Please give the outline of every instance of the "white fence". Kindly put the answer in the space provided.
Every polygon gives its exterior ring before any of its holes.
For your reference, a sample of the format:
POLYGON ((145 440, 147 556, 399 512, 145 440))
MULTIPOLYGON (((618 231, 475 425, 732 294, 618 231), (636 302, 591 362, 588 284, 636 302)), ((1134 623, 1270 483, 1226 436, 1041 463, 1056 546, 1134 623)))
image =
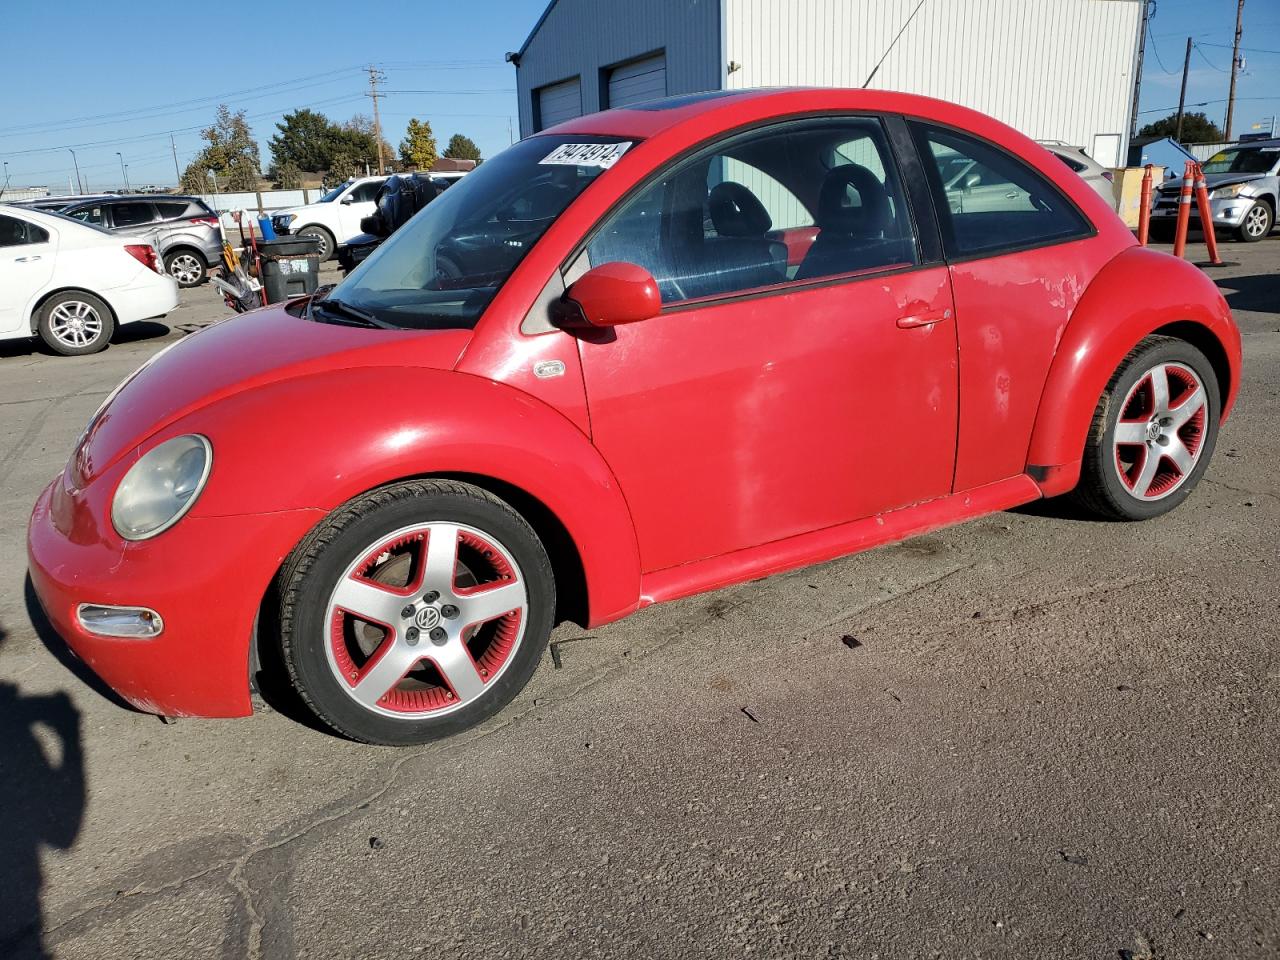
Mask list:
POLYGON ((1205 144, 1185 144, 1184 147, 1199 161, 1203 161, 1207 160, 1224 148, 1234 144, 1230 143, 1207 143, 1205 144))

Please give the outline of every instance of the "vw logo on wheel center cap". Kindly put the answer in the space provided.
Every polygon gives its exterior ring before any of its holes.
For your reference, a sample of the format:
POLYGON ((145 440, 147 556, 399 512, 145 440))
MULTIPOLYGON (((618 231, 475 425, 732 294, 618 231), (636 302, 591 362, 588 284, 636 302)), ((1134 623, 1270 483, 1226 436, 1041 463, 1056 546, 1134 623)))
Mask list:
POLYGON ((1153 420, 1148 425, 1147 432, 1149 440, 1156 440, 1161 436, 1162 430, 1161 426, 1158 422, 1153 420))
POLYGON ((431 630, 440 624, 441 620, 440 610, 433 606, 428 606, 419 610, 414 619, 416 624, 420 629, 427 630, 431 630))

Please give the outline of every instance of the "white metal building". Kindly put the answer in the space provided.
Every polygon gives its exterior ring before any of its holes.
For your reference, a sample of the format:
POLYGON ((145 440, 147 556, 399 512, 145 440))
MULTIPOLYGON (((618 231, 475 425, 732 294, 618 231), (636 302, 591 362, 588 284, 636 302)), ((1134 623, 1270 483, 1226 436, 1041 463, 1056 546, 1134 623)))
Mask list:
POLYGON ((922 94, 957 102, 993 115, 1036 139, 1055 139, 1083 147, 1104 166, 1119 166, 1126 154, 1141 11, 1140 0, 925 0, 912 19, 918 0, 552 0, 519 52, 508 55, 517 68, 521 134, 526 135, 578 115, 658 97, 716 89, 788 85, 863 86, 883 56, 870 86, 922 94))

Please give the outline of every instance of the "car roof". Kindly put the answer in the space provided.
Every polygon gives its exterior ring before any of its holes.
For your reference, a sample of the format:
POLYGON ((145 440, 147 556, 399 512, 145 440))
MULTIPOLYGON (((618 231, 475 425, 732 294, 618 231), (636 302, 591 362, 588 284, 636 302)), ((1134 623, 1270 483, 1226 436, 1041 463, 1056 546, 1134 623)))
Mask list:
POLYGON ((988 116, 953 103, 918 95, 875 89, 804 87, 778 87, 715 91, 663 98, 575 118, 542 131, 537 134, 580 134, 643 139, 687 125, 703 126, 708 133, 761 119, 792 114, 838 112, 896 113, 923 117, 969 129, 998 125, 1003 131, 1014 132, 988 116))

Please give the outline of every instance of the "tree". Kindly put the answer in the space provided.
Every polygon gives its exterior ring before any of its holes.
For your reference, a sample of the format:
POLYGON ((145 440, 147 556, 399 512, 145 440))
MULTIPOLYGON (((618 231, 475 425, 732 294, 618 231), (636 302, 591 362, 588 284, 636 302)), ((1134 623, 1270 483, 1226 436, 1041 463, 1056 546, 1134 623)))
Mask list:
POLYGON ((480 149, 471 139, 461 134, 455 133, 451 138, 444 152, 444 156, 448 158, 474 160, 478 165, 482 160, 480 149))
POLYGON ((259 177, 260 164, 259 149, 247 122, 244 109, 233 113, 225 104, 219 105, 214 124, 202 131, 201 137, 207 144, 185 170, 181 179, 182 188, 191 192, 206 192, 210 185, 208 171, 213 170, 221 188, 239 191, 256 190, 259 177))
MULTIPOLYGON (((1224 136, 1220 129, 1202 112, 1184 113, 1182 128, 1182 143, 1208 143, 1223 142, 1224 136)), ((1177 130, 1177 117, 1176 113, 1157 121, 1146 125, 1139 132, 1139 137, 1175 137, 1177 130)))
POLYGON ((429 122, 411 118, 408 124, 406 135, 400 146, 400 159, 407 166, 411 166, 423 171, 430 170, 438 158, 437 144, 429 122))
POLYGON ((269 144, 275 169, 290 165, 301 171, 319 173, 329 169, 334 151, 340 138, 339 129, 324 115, 304 108, 285 115, 277 125, 278 134, 272 137, 269 144))
MULTIPOLYGON (((386 173, 385 169, 381 171, 376 170, 378 154, 378 142, 375 136, 373 120, 366 115, 357 114, 341 126, 341 135, 343 143, 365 158, 376 173, 386 173)), ((393 170, 396 168, 396 152, 383 137, 382 142, 382 154, 384 166, 393 170)))
POLYGON ((359 151, 344 143, 336 149, 332 156, 325 180, 327 185, 335 185, 344 181, 353 176, 365 174, 364 166, 367 161, 367 157, 359 151))
POLYGON ((274 189, 290 190, 299 189, 302 185, 302 171, 294 164, 290 162, 277 165, 273 170, 274 189))

